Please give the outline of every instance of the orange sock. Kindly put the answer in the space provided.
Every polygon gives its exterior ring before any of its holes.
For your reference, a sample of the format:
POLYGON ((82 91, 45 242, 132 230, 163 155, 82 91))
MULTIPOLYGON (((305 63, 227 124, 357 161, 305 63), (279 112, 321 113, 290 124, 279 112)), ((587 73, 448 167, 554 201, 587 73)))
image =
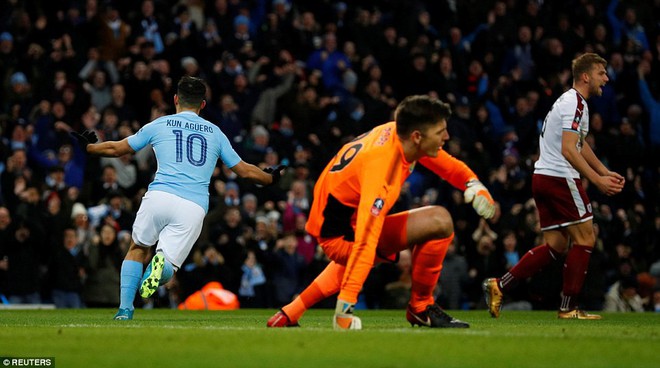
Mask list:
POLYGON ((340 265, 332 261, 301 294, 290 303, 282 308, 292 322, 297 322, 302 316, 306 310, 310 308, 315 304, 329 296, 337 293, 340 289, 341 282, 345 270, 345 266, 340 265))
POLYGON ((415 312, 423 312, 427 306, 434 303, 434 299, 433 292, 438 281, 443 262, 448 248, 454 237, 453 233, 448 237, 443 239, 433 240, 427 242, 421 245, 417 245, 413 248, 412 259, 412 287, 410 303, 411 309, 415 312))

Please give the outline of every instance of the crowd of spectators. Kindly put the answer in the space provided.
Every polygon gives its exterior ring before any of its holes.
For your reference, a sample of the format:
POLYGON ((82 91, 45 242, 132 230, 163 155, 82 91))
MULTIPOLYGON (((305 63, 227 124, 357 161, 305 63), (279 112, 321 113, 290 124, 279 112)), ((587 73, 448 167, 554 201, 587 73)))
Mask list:
MULTIPOLYGON (((571 85, 570 61, 581 52, 597 52, 608 60, 608 82, 601 97, 590 99, 591 133, 587 140, 604 163, 627 178, 624 193, 606 198, 585 181, 592 202, 598 238, 584 289, 586 307, 595 310, 635 302, 634 310, 660 310, 660 6, 658 2, 606 0, 545 1, 541 0, 476 1, 424 0, 351 1, 249 0, 35 1, 9 0, 0 9, 0 294, 7 303, 53 302, 59 307, 113 307, 118 304, 120 267, 140 200, 156 169, 150 151, 111 159, 86 156, 68 133, 93 128, 102 140, 122 140, 156 117, 175 112, 172 101, 177 80, 184 75, 198 76, 208 82, 208 103, 201 115, 219 126, 245 161, 265 167, 283 163, 289 167, 278 186, 260 188, 240 181, 225 167, 218 166, 210 185, 210 207, 201 237, 190 257, 154 304, 172 307, 211 280, 238 294, 243 307, 278 307, 286 303, 322 270, 327 260, 304 228, 316 176, 343 143, 391 118, 396 103, 409 94, 432 94, 452 105, 454 114, 448 123, 451 139, 444 148, 473 168, 497 200, 498 212, 492 220, 482 220, 463 202, 461 193, 419 167, 407 182, 396 206, 398 210, 431 204, 447 206, 454 218, 456 237, 444 265, 437 299, 444 308, 483 308, 480 285, 483 278, 499 276, 542 239, 530 186, 540 127, 554 100, 571 85)), ((375 267, 361 295, 361 305, 370 308, 395 308, 406 302, 410 284, 408 254, 402 254, 400 263, 375 267)), ((504 308, 557 308, 561 264, 523 284, 504 308)))

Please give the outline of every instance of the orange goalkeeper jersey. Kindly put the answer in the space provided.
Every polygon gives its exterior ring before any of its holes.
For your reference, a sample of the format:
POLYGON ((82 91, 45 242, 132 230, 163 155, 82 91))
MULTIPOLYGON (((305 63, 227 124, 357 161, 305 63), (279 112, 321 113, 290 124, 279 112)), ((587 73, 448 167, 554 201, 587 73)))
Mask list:
MULTIPOLYGON (((396 133, 396 122, 390 122, 379 126, 343 146, 325 168, 314 186, 314 198, 306 228, 307 232, 319 238, 343 237, 347 240, 355 241, 349 263, 357 262, 369 268, 373 265, 376 248, 385 217, 398 198, 402 185, 414 168, 415 162, 407 162, 404 157, 402 144, 396 133)), ((466 182, 477 177, 463 162, 440 150, 437 157, 426 157, 418 161, 423 165, 457 188, 464 191, 466 182)))

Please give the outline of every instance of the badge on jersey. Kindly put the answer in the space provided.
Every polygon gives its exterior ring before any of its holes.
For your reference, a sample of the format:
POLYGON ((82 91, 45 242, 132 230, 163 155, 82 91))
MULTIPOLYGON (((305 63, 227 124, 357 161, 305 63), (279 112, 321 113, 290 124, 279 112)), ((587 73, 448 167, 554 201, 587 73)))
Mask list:
POLYGON ((576 112, 576 115, 573 120, 572 127, 571 125, 572 130, 576 130, 576 132, 579 128, 579 126, 581 119, 581 114, 578 115, 576 112))
POLYGON ((378 216, 384 206, 384 200, 380 198, 377 198, 373 204, 371 208, 371 214, 375 216, 378 216))
POLYGON ((577 105, 573 121, 571 126, 572 130, 578 131, 579 130, 579 126, 583 115, 584 105, 583 101, 581 97, 578 92, 577 99, 577 105))

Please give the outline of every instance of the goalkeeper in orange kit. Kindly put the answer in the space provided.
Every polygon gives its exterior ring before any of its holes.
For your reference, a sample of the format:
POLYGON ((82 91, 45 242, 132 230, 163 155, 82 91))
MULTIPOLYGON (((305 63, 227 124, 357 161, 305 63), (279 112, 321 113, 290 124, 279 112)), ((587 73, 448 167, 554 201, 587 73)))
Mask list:
POLYGON ((375 263, 382 260, 395 259, 399 252, 410 247, 412 251, 412 288, 406 318, 413 325, 432 327, 470 327, 466 323, 450 317, 435 302, 432 294, 439 277, 445 255, 454 235, 452 218, 444 207, 428 206, 391 215, 387 214, 398 198, 402 185, 418 162, 457 188, 465 191, 465 200, 472 203, 478 214, 486 218, 492 217, 495 210, 494 202, 487 189, 464 163, 441 149, 448 139, 447 120, 452 112, 449 105, 428 96, 409 96, 401 102, 395 112, 395 121, 378 126, 343 146, 322 172, 314 188, 314 199, 305 230, 318 239, 320 245, 332 261, 306 289, 292 302, 284 307, 268 320, 267 327, 285 327, 298 326, 298 321, 306 310, 324 298, 339 292, 333 322, 334 329, 361 329, 361 321, 353 312, 358 295, 368 274, 375 263))

